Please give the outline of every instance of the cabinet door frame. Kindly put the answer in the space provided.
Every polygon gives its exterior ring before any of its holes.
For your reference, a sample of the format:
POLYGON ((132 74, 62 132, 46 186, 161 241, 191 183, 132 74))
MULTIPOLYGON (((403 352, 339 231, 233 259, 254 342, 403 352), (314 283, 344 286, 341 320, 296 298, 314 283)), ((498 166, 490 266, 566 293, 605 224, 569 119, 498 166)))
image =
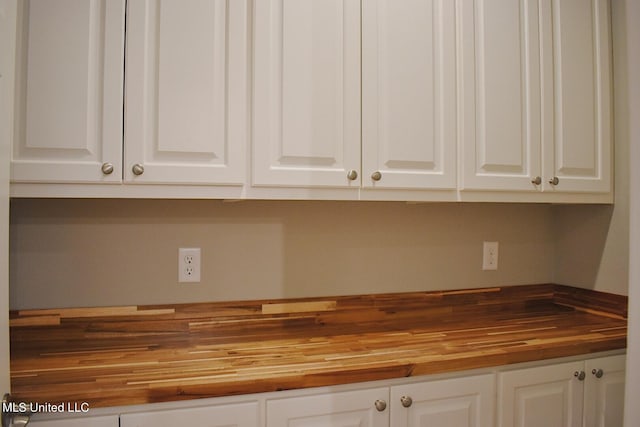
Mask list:
POLYGON ((245 181, 248 114, 248 0, 224 0, 206 1, 202 4, 209 8, 198 17, 212 26, 193 27, 190 32, 180 32, 179 27, 188 23, 190 14, 197 13, 198 4, 192 4, 190 10, 184 5, 136 0, 128 0, 125 106, 124 157, 124 183, 242 185, 245 181), (181 62, 175 58, 193 61, 190 69, 196 76, 207 77, 206 83, 199 88, 187 73, 181 74, 181 62), (189 47, 180 48, 180 42, 187 43, 195 38, 204 52, 197 56, 189 52, 189 47), (189 94, 196 96, 198 109, 192 111, 189 94), (132 171, 135 164, 144 166, 144 172, 138 176, 132 171), (172 12, 159 10, 163 7, 177 7, 172 12), (171 37, 172 32, 179 32, 183 39, 171 37), (183 137, 188 143, 180 142, 183 137))
POLYGON ((266 403, 267 427, 279 427, 287 425, 290 420, 297 420, 296 426, 302 427, 303 420, 308 419, 310 423, 309 427, 318 426, 318 420, 322 419, 323 426, 332 421, 330 417, 339 417, 341 421, 350 423, 338 425, 357 425, 363 427, 389 427, 389 387, 384 387, 368 389, 277 399, 268 399, 266 403), (378 399, 387 402, 386 410, 378 411, 374 405, 378 399), (369 424, 362 424, 368 420, 369 424))
POLYGON ((52 6, 45 0, 26 0, 18 2, 18 13, 15 111, 11 177, 12 182, 101 183, 121 183, 122 145, 122 126, 125 14, 125 0, 93 0, 82 3, 86 16, 75 17, 80 20, 86 18, 86 46, 69 43, 81 29, 74 29, 75 33, 64 32, 50 23, 49 27, 43 24, 62 21, 62 7, 57 3, 54 9, 59 10, 57 20, 52 21, 43 5, 52 6), (66 46, 68 57, 60 58, 52 57, 51 42, 66 46), (86 64, 86 75, 74 76, 69 71, 77 62, 86 64), (85 105, 72 105, 78 99, 64 96, 70 93, 86 94, 85 105), (104 163, 112 164, 113 172, 106 174, 101 170, 104 163), (31 17, 40 25, 30 31, 31 17), (74 54, 85 54, 78 59, 74 54), (77 130, 85 130, 81 136, 77 130))
MULTIPOLYGON (((500 26, 487 24, 482 20, 496 14, 484 11, 485 0, 461 1, 459 33, 459 90, 460 114, 459 118, 461 174, 460 190, 476 190, 536 192, 541 189, 531 181, 541 175, 540 98, 540 77, 539 48, 539 26, 537 1, 518 0, 517 4, 513 2, 507 2, 520 16, 514 29, 518 36, 492 35, 500 26), (503 113, 488 114, 486 107, 497 106, 510 97, 510 93, 502 86, 509 81, 499 74, 503 68, 519 74, 511 79, 511 84, 520 95, 520 105, 511 109, 511 119, 503 126, 520 123, 518 130, 510 129, 514 139, 500 139, 503 125, 498 119, 503 113), (489 52, 484 49, 499 40, 509 44, 519 52, 520 60, 514 61, 514 56, 505 54, 507 48, 489 52), (501 64, 505 67, 488 71, 484 68, 490 65, 501 64), (491 82, 492 97, 487 97, 486 81, 491 82), (487 120, 491 120, 492 128, 487 127, 487 120), (513 45, 520 39, 520 46, 513 45), (490 35, 492 40, 485 43, 490 35)), ((498 6, 503 13, 508 13, 509 9, 498 6)), ((505 17, 504 22, 517 22, 505 17)))
POLYGON ((625 378, 625 369, 626 355, 620 355, 586 360, 585 365, 586 380, 584 398, 584 427, 611 427, 622 426, 623 415, 625 378), (617 402, 610 402, 608 393, 611 387, 621 386, 623 395, 621 400, 617 402), (603 373, 599 379, 593 371, 597 371, 601 369, 603 373))
POLYGON ((457 132, 456 109, 456 5, 454 1, 436 0, 420 3, 421 11, 414 10, 418 3, 398 2, 391 0, 375 0, 362 3, 362 172, 363 188, 443 189, 455 189, 457 178, 456 166, 457 160, 456 138, 457 132), (377 180, 371 177, 374 172, 379 172, 382 177, 377 180), (411 50, 401 54, 403 48, 411 50))
POLYGON ((281 0, 262 0, 254 4, 252 163, 252 175, 251 182, 253 186, 324 188, 360 188, 361 132, 360 0, 330 0, 314 3, 307 1, 285 2, 281 0), (314 48, 327 57, 324 62, 313 61, 314 48), (351 170, 356 171, 357 177, 347 178, 351 170), (336 28, 331 37, 322 34, 336 28), (293 7, 301 8, 292 12, 293 7))
POLYGON ((444 410, 461 409, 469 408, 469 427, 493 427, 495 415, 495 373, 432 381, 391 387, 391 425, 395 427, 422 427, 418 423, 422 416, 426 416, 440 405, 444 410), (412 400, 412 405, 407 408, 400 403, 403 396, 409 396, 412 400))
POLYGON ((223 405, 203 406, 199 407, 161 410, 147 412, 120 414, 120 427, 171 427, 181 425, 187 421, 187 425, 195 425, 203 427, 255 427, 260 425, 260 411, 258 402, 233 403, 223 405))
POLYGON ((119 419, 118 415, 111 415, 109 416, 83 417, 64 419, 40 420, 36 419, 29 422, 28 426, 39 427, 119 427, 119 419))
POLYGON ((561 3, 570 8, 571 2, 561 2, 557 0, 540 0, 542 37, 541 50, 543 103, 542 108, 543 168, 543 181, 544 191, 558 192, 612 193, 613 150, 612 107, 612 68, 610 13, 609 0, 589 0, 590 7, 586 8, 583 1, 572 6, 585 14, 586 23, 576 19, 562 19, 561 3), (591 82, 569 84, 580 80, 573 75, 564 76, 562 67, 565 55, 573 58, 581 53, 583 57, 566 63, 583 63, 575 72, 582 74, 584 69, 592 68, 593 74, 591 82), (593 40, 592 48, 585 52, 570 47, 569 43, 579 40, 583 43, 587 40, 593 40), (580 111, 581 117, 569 117, 568 124, 564 123, 564 114, 580 111), (591 89, 591 96, 587 97, 588 102, 576 98, 589 91, 585 88, 584 83, 591 89), (592 150, 584 150, 583 140, 593 138, 592 150), (569 100, 565 102, 564 86, 568 87, 569 100), (549 181, 558 176, 559 185, 552 185, 549 181), (592 107, 588 113, 580 110, 592 107), (592 151, 586 157, 583 151, 592 151), (576 36, 585 33, 590 37, 576 36), (591 67, 584 67, 585 60, 591 67), (588 130, 592 125, 592 135, 588 130), (591 115, 593 123, 588 122, 591 115), (567 47, 562 44, 566 39, 567 47), (585 54, 593 58, 584 58, 585 54), (575 139, 580 145, 576 146, 575 139))
POLYGON ((546 392, 545 387, 551 387, 549 392, 556 393, 563 393, 563 419, 565 427, 582 427, 584 382, 574 376, 574 372, 581 372, 584 368, 584 362, 579 361, 529 368, 519 369, 498 373, 497 381, 498 385, 498 427, 523 427, 527 425, 524 418, 527 414, 524 399, 542 397, 546 392))

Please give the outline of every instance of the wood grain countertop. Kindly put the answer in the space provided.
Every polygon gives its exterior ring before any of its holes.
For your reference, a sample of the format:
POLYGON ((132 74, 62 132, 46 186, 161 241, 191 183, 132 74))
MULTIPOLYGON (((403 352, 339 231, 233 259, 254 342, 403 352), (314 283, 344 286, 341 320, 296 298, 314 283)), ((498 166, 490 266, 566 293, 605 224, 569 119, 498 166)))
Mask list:
POLYGON ((392 294, 293 300, 17 311, 11 312, 11 371, 12 393, 17 400, 29 402, 89 402, 92 407, 118 406, 341 384, 456 371, 626 348, 626 297, 550 284, 451 291, 392 294))

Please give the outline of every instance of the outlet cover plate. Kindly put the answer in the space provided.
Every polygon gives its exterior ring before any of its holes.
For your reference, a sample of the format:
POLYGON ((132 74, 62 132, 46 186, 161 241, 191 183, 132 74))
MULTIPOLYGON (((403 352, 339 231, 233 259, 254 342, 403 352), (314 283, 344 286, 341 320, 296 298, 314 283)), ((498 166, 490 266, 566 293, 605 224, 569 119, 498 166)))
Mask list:
POLYGON ((178 261, 178 279, 179 283, 199 283, 201 280, 201 248, 179 248, 178 261))
POLYGON ((483 263, 482 270, 498 270, 498 250, 499 246, 498 242, 494 242, 485 241, 483 244, 483 263))

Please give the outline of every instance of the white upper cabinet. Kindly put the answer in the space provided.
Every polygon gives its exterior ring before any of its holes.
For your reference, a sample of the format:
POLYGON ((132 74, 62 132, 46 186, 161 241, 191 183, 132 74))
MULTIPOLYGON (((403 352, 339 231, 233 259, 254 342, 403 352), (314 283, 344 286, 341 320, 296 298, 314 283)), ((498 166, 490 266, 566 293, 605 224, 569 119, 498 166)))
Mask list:
POLYGON ((607 0, 518 0, 476 0, 463 3, 461 31, 463 48, 461 89, 463 108, 461 127, 463 146, 463 181, 460 189, 609 193, 611 189, 611 95, 609 6, 607 0))
POLYGON ((125 0, 24 0, 19 2, 18 19, 14 137, 11 178, 12 182, 119 182, 121 178, 122 146, 122 116, 125 0))
POLYGON ((258 186, 317 187, 360 187, 360 95, 360 0, 262 0, 254 2, 253 111, 252 141, 253 145, 253 167, 252 184, 258 186))
POLYGON ((543 139, 544 179, 545 190, 580 192, 610 192, 612 188, 611 51, 609 4, 607 0, 541 0, 543 39, 542 48, 542 97, 550 102, 543 102, 543 139), (558 177, 556 185, 548 183, 558 177))
POLYGON ((248 13, 246 0, 191 0, 187 2, 178 0, 151 1, 132 0, 128 1, 124 148, 124 180, 141 183, 208 184, 240 184, 244 183, 248 118, 247 81, 247 61, 248 13))
POLYGON ((447 0, 371 0, 362 3, 362 130, 362 187, 421 189, 456 189, 456 48, 455 44, 456 32, 455 2, 447 0))
POLYGON ((513 190, 532 191, 537 189, 531 182, 540 172, 540 100, 538 10, 536 1, 518 0, 471 0, 463 3, 461 28, 463 48, 462 62, 460 66, 463 98, 461 128, 463 144, 463 189, 513 190))

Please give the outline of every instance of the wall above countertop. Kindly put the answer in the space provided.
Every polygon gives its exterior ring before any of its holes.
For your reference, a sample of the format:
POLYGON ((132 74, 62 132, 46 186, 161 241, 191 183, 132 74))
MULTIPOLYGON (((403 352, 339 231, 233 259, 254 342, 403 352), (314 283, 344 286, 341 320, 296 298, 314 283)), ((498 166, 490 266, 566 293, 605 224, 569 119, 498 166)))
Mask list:
MULTIPOLYGON (((248 201, 233 203, 198 200, 105 200, 13 199, 11 203, 10 299, 12 309, 243 300, 261 298, 285 298, 428 290, 551 282, 553 278, 554 237, 552 207, 548 205, 510 204, 409 204, 396 202, 248 201), (202 247, 202 284, 177 284, 177 255, 179 247, 202 247), (482 271, 482 244, 484 240, 500 242, 500 262, 498 271, 482 271)), ((625 281, 618 293, 626 293, 625 281)))

